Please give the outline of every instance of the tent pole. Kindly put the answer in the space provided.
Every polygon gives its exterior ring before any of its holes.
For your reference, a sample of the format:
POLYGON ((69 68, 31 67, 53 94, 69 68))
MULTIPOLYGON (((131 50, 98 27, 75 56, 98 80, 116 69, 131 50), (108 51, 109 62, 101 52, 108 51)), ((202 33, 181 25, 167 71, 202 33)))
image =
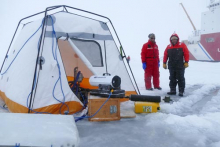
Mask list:
MULTIPOLYGON (((32 17, 38 15, 42 13, 45 13, 45 11, 41 11, 41 12, 31 15, 21 19, 18 24, 13 36, 9 46, 6 54, 3 62, 1 66, 0 73, 1 73, 3 67, 6 59, 11 46, 14 40, 14 38, 16 34, 21 22, 24 20, 32 17)), ((57 8, 50 8, 52 9, 48 10, 49 11, 56 9, 57 8)))
MULTIPOLYGON (((37 89, 38 84, 39 76, 41 70, 42 69, 38 70, 38 73, 36 77, 37 77, 36 84, 35 82, 36 86, 34 90, 34 94, 32 104, 31 108, 32 107, 33 109, 33 106, 34 102, 37 89)), ((46 33, 44 33, 43 40, 42 48, 41 53, 38 57, 39 58, 40 56, 41 58, 43 53, 44 47, 45 37, 46 33)), ((47 29, 47 20, 46 23, 45 32, 47 29)), ((40 61, 40 64, 38 59, 38 64, 39 62, 40 66, 42 66, 40 61)))
POLYGON ((67 8, 64 6, 63 6, 66 11, 67 12, 68 12, 67 8))
MULTIPOLYGON (((121 43, 121 42, 115 29, 113 24, 112 23, 110 19, 108 19, 116 35, 118 40, 123 52, 125 57, 126 57, 126 55, 121 43)), ((127 63, 132 75, 134 81, 137 88, 139 95, 140 93, 136 80, 135 80, 133 72, 128 61, 126 60, 127 63)))
POLYGON ((104 39, 104 43, 105 55, 105 60, 106 70, 106 74, 108 74, 108 71, 107 68, 108 70, 107 66, 107 62, 106 49, 106 44, 104 39))
POLYGON ((15 31, 11 41, 8 49, 3 62, 1 67, 0 72, 1 73, 3 66, 7 57, 9 51, 12 43, 16 34, 22 20, 20 20, 15 31))
POLYGON ((37 69, 38 61, 39 56, 42 43, 43 34, 44 34, 46 30, 45 29, 45 24, 47 20, 46 15, 47 17, 47 13, 48 9, 47 11, 48 8, 46 8, 45 15, 43 19, 43 24, 40 38, 40 42, 38 50, 37 58, 36 59, 35 69, 32 85, 31 94, 29 104, 28 113, 32 112, 31 111, 31 105, 33 97, 34 86, 36 86, 35 83, 35 79, 36 77, 37 79, 36 74, 37 69))
MULTIPOLYGON (((39 56, 42 43, 42 40, 44 40, 43 33, 44 35, 46 31, 45 26, 47 19, 47 15, 48 9, 50 10, 62 7, 63 6, 55 6, 51 7, 47 7, 45 11, 43 12, 45 12, 45 16, 44 17, 42 29, 41 33, 40 42, 38 50, 37 58, 36 59, 35 69, 32 85, 31 94, 29 104, 28 114, 29 113, 31 112, 31 104, 33 105, 32 103, 33 97, 34 86, 36 89, 37 85, 37 82, 35 86, 35 78, 39 78, 37 77, 36 76, 37 68, 39 56)), ((43 50, 43 45, 42 48, 43 50)), ((36 95, 36 90, 35 93, 36 95)))
MULTIPOLYGON (((130 66, 127 60, 126 60, 129 67, 130 71, 131 72, 132 76, 135 83, 131 82, 136 85, 136 88, 134 87, 134 84, 133 86, 135 90, 137 90, 138 94, 140 94, 139 88, 138 87, 132 71, 130 66)), ((117 45, 113 37, 114 42, 117 47, 117 45)), ((122 49, 120 50, 124 51, 120 43, 120 45, 122 49)), ((128 69, 126 68, 126 70, 128 74, 128 69)), ((121 52, 119 51, 120 56, 121 55, 121 52)), ((124 61, 123 61, 124 65, 126 66, 124 61)), ((110 32, 111 35, 113 36, 112 34, 111 31, 110 32)), ((123 52, 125 56, 126 57, 125 53, 123 52)), ((132 81, 131 77, 130 78, 131 81, 132 81)), ((123 57, 121 56, 122 57, 122 60, 123 60, 123 57)), ((107 25, 108 26, 108 25, 107 25)), ((109 27, 108 28, 109 28, 109 27)), ((109 29, 110 30, 110 29, 109 29)))

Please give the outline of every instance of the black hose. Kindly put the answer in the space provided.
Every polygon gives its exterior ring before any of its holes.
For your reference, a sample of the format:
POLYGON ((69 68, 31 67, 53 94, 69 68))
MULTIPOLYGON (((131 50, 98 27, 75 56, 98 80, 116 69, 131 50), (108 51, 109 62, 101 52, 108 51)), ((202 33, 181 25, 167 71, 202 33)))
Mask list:
POLYGON ((136 101, 151 102, 157 102, 157 103, 161 102, 161 97, 159 96, 155 96, 141 95, 130 95, 130 97, 129 97, 131 101, 136 101))

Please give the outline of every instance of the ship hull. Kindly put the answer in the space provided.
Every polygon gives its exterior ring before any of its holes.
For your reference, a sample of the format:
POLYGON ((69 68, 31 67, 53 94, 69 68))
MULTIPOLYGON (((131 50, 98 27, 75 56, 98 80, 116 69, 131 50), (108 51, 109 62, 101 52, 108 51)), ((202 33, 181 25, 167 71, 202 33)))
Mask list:
POLYGON ((211 34, 203 34, 201 35, 201 39, 199 43, 193 44, 188 44, 188 48, 190 52, 190 60, 210 61, 220 61, 220 33, 213 33, 211 34))

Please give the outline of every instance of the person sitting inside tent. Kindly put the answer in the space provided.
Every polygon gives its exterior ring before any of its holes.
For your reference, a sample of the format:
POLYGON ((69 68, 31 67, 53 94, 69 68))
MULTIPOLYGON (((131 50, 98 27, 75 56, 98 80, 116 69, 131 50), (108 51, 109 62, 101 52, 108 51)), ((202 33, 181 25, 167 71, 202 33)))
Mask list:
POLYGON ((141 57, 143 66, 143 68, 145 71, 145 86, 147 90, 153 90, 152 86, 151 85, 151 78, 153 75, 153 81, 154 89, 162 90, 160 89, 162 89, 159 85, 159 66, 160 68, 159 52, 158 47, 155 41, 155 34, 151 33, 153 34, 149 34, 149 38, 148 42, 143 45, 141 53, 141 57))

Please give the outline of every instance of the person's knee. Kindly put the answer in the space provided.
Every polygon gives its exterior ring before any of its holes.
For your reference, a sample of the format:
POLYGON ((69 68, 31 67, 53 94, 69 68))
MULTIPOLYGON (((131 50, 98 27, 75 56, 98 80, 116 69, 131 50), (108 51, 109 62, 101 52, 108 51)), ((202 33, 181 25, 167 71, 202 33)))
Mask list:
POLYGON ((145 77, 146 80, 149 81, 151 80, 151 76, 149 76, 145 77))
POLYGON ((170 75, 169 78, 171 81, 173 79, 170 75))
POLYGON ((183 76, 179 76, 178 79, 178 81, 182 81, 181 82, 185 81, 185 77, 183 76))
POLYGON ((169 79, 172 80, 176 80, 176 77, 171 75, 170 75, 169 79))

